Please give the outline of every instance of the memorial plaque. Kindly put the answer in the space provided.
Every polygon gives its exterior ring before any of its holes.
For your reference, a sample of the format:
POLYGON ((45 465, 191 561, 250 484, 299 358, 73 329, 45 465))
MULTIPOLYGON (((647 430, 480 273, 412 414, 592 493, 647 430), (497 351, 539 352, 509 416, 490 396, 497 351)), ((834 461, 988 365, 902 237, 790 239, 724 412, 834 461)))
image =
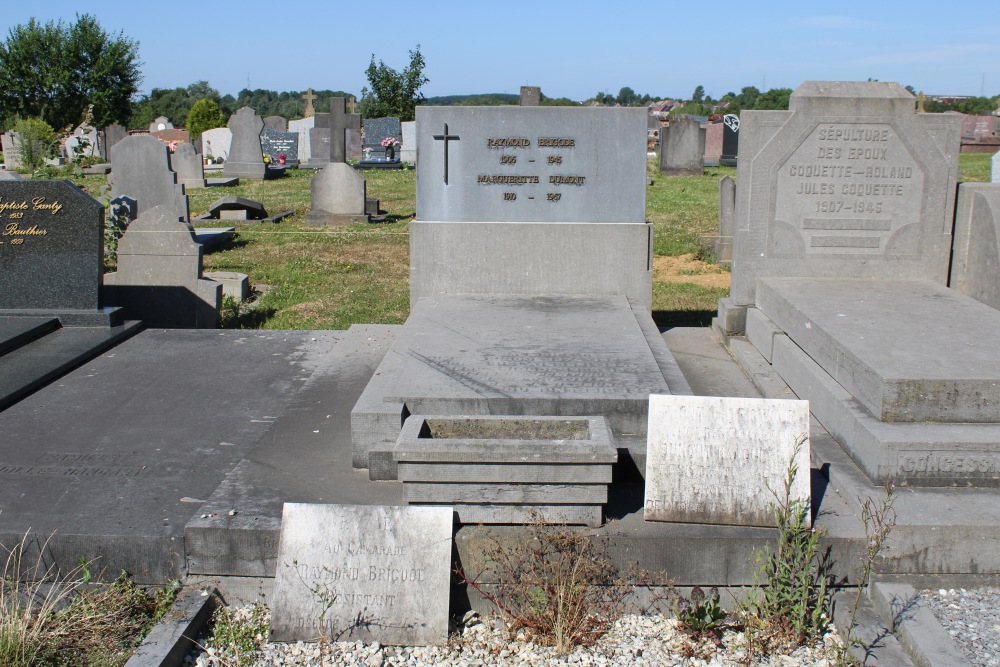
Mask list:
POLYGON ((453 524, 453 510, 449 507, 401 507, 285 503, 283 513, 272 608, 271 641, 315 640, 320 637, 333 641, 375 641, 390 645, 443 645, 447 639, 453 524))
POLYGON ((2 181, 0 185, 0 309, 75 310, 97 310, 100 306, 100 291, 103 273, 103 228, 104 206, 67 181, 2 181))
MULTIPOLYGON (((659 395, 650 395, 649 405, 644 520, 747 526, 774 526, 772 506, 776 501, 772 491, 781 494, 797 440, 809 434, 809 406, 808 401, 659 395)), ((793 498, 808 501, 810 497, 809 445, 807 440, 795 455, 798 471, 791 492, 793 498)))
POLYGON ((417 219, 423 221, 516 222, 645 222, 646 157, 645 153, 646 109, 564 109, 544 107, 417 107, 417 145, 420 156, 417 198, 417 219))
POLYGON ((272 164, 279 164, 281 155, 286 155, 286 163, 296 164, 299 160, 298 148, 300 137, 298 132, 282 132, 264 127, 261 133, 261 144, 263 153, 269 157, 272 164))

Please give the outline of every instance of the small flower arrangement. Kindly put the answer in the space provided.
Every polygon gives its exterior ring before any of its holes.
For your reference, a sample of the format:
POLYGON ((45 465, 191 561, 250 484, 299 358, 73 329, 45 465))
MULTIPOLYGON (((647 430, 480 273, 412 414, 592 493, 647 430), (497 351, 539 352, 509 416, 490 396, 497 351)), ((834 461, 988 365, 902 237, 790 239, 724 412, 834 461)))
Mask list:
POLYGON ((386 148, 390 147, 394 147, 400 143, 395 137, 386 137, 381 141, 381 145, 386 148))
POLYGON ((176 141, 171 141, 168 145, 169 152, 172 154, 175 153, 178 146, 178 142, 176 141))

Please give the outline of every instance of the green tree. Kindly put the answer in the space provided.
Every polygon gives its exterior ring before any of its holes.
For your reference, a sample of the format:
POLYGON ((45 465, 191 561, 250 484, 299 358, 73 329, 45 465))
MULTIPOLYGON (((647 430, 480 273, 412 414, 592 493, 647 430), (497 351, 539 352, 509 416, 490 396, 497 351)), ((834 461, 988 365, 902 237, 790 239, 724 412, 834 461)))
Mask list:
POLYGON ((401 73, 387 66, 380 59, 377 66, 374 53, 365 74, 371 86, 371 91, 366 87, 362 89, 361 112, 364 117, 373 118, 378 117, 397 116, 403 121, 410 121, 415 119, 415 107, 425 98, 418 90, 430 80, 422 74, 426 65, 418 44, 415 49, 409 52, 410 64, 401 73))
POLYGON ((616 99, 617 103, 623 106, 635 106, 639 99, 639 97, 632 88, 628 86, 621 88, 616 99))
POLYGON ((205 131, 211 129, 226 126, 226 121, 220 108, 214 100, 204 98, 195 103, 192 107, 186 119, 186 128, 192 137, 196 137, 205 131))
POLYGON ((754 110, 787 110, 789 106, 789 98, 793 91, 789 88, 774 88, 758 96, 753 106, 754 110))
POLYGON ((93 123, 99 127, 114 122, 126 122, 131 112, 131 98, 137 92, 141 77, 138 44, 123 35, 107 33, 90 14, 82 14, 71 24, 50 21, 43 24, 32 18, 29 22, 11 28, 6 39, 0 46, 0 118, 8 128, 16 117, 39 117, 53 127, 62 128, 77 125, 83 118, 89 104, 93 105, 93 123))
POLYGON ((705 91, 703 85, 697 85, 692 95, 691 101, 697 104, 701 104, 704 100, 705 96, 705 91))
POLYGON ((737 100, 738 105, 742 108, 753 109, 757 99, 760 95, 760 90, 754 86, 747 86, 742 88, 737 100))

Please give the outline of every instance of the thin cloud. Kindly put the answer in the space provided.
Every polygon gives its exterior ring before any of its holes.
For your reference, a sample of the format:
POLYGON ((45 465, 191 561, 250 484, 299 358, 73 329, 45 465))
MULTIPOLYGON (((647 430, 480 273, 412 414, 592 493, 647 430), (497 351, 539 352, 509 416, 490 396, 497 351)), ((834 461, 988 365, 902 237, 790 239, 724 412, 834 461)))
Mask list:
POLYGON ((874 28, 885 25, 879 22, 864 20, 849 16, 839 15, 824 15, 822 16, 805 17, 791 21, 794 26, 806 28, 827 29, 857 29, 874 28))

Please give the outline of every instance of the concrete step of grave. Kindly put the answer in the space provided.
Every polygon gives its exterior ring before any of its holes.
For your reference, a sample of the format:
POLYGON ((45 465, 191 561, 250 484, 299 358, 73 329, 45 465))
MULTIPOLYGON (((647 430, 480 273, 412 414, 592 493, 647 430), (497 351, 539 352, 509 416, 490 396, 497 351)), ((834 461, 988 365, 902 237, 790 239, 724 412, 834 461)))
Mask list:
POLYGON ((60 377, 142 330, 142 322, 128 321, 113 327, 70 327, 48 330, 44 335, 35 338, 0 357, 0 410, 12 405, 40 387, 60 377))
POLYGON ((403 499, 409 504, 426 503, 484 503, 510 505, 536 505, 541 504, 564 505, 602 505, 607 502, 607 484, 522 484, 486 483, 480 484, 458 483, 420 483, 403 481, 403 499))
POLYGON ((38 338, 46 335, 59 328, 59 322, 56 318, 10 317, 0 317, 0 357, 38 338))
POLYGON ((602 505, 511 505, 489 504, 464 504, 448 503, 454 510, 456 523, 468 525, 523 524, 583 525, 597 527, 602 525, 602 505))
POLYGON ((1000 330, 1000 312, 969 297, 929 281, 906 281, 804 278, 763 278, 758 282, 757 307, 802 350, 881 422, 1000 423, 1000 360, 994 340, 982 333, 1000 330))

